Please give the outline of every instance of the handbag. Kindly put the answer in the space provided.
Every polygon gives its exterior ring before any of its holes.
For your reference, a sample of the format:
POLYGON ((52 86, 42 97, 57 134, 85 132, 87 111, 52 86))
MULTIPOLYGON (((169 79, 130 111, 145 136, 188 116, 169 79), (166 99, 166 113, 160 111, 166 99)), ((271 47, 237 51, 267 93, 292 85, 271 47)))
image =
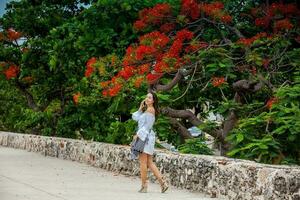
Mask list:
POLYGON ((149 140, 148 135, 147 135, 144 141, 142 140, 138 137, 132 141, 131 146, 132 151, 140 153, 142 153, 144 149, 145 145, 148 141, 149 140))
MULTIPOLYGON (((148 133, 144 141, 142 140, 138 137, 132 141, 130 145, 131 147, 131 159, 136 159, 138 157, 139 153, 142 153, 144 149, 145 145, 148 141, 149 140, 148 135, 148 133)), ((152 130, 151 128, 150 132, 152 130)))

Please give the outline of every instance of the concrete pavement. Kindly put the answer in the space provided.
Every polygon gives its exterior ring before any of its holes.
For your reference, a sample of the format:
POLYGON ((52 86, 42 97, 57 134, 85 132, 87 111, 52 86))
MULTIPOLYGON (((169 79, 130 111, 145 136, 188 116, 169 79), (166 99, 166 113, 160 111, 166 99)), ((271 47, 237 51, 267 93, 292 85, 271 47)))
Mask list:
POLYGON ((46 157, 38 153, 28 152, 25 150, 9 148, 0 146, 0 200, 116 200, 120 199, 125 200, 136 200, 141 199, 145 200, 149 199, 154 200, 158 199, 187 200, 205 200, 212 199, 199 193, 195 193, 171 187, 165 194, 161 194, 159 184, 149 183, 148 189, 148 193, 144 194, 136 192, 140 186, 140 181, 138 177, 128 177, 84 164, 68 160, 64 160, 52 157, 46 157))

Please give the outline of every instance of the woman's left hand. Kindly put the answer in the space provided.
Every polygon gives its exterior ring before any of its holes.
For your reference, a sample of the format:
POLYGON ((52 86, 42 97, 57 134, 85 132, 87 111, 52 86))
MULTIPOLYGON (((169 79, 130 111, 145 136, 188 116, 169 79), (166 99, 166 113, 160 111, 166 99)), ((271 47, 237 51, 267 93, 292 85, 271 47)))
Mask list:
POLYGON ((136 133, 133 137, 134 141, 135 140, 139 137, 138 136, 136 133))

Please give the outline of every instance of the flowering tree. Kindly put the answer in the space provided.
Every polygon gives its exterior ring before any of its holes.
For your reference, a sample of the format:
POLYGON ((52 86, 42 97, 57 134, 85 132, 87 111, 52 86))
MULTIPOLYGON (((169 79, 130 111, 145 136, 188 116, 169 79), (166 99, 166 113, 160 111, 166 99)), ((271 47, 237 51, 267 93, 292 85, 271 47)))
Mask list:
POLYGON ((262 162, 277 163, 299 163, 299 96, 299 5, 294 1, 247 0, 235 1, 158 0, 154 1, 117 0, 105 1, 84 0, 62 1, 34 1, 22 0, 9 3, 7 7, 8 11, 0 20, 1 29, 0 36, 0 128, 4 126, 8 130, 28 131, 40 134, 67 137, 75 137, 79 135, 85 138, 124 144, 128 142, 134 129, 129 113, 147 90, 157 92, 160 98, 161 116, 158 120, 159 137, 176 143, 184 143, 186 139, 192 138, 187 128, 194 125, 213 136, 221 145, 222 154, 240 158, 255 159, 262 162), (204 121, 209 112, 219 113, 226 118, 220 124, 204 121), (88 8, 81 6, 88 3, 88 8))
MULTIPOLYGON (((157 4, 153 7, 144 9, 139 12, 139 18, 134 24, 135 30, 141 34, 138 40, 127 48, 125 56, 116 64, 117 58, 101 59, 92 58, 88 60, 85 75, 89 79, 98 67, 101 82, 102 96, 109 98, 114 97, 134 88, 139 88, 146 85, 149 91, 155 91, 163 96, 171 97, 161 108, 161 112, 184 139, 192 138, 187 129, 187 121, 192 125, 198 126, 221 142, 222 146, 221 151, 223 156, 228 150, 232 150, 230 155, 250 158, 265 162, 274 162, 274 159, 288 153, 282 138, 288 138, 294 148, 299 137, 300 125, 291 123, 284 131, 277 130, 283 126, 277 119, 266 114, 271 113, 274 105, 280 103, 284 97, 281 88, 294 90, 299 76, 299 50, 298 46, 300 42, 299 27, 299 9, 294 2, 287 3, 263 1, 242 1, 238 4, 229 1, 225 4, 221 2, 202 2, 194 0, 182 0, 179 7, 173 7, 166 3, 157 4), (221 125, 203 123, 203 106, 210 102, 210 109, 223 114, 226 118, 221 125), (263 123, 255 122, 251 126, 249 122, 262 114, 264 115, 263 123), (117 65, 118 70, 112 75, 104 72, 117 65), (246 151, 255 151, 255 147, 257 152, 249 156, 243 156, 246 151), (191 112, 186 108, 194 108, 196 112, 191 112), (266 156, 267 152, 272 152, 272 156, 266 156), (291 129, 295 125, 297 130, 291 129), (249 147, 243 148, 250 143, 249 147)), ((293 150, 293 158, 298 156, 299 150, 293 150)), ((299 107, 293 111, 299 114, 299 107)), ((277 114, 283 110, 277 110, 277 114)))
POLYGON ((97 95, 86 97, 88 94, 94 94, 88 83, 80 80, 84 74, 84 64, 90 55, 104 56, 111 53, 120 54, 124 52, 125 48, 136 36, 132 30, 132 22, 137 16, 136 10, 153 5, 156 1, 149 2, 129 0, 123 1, 114 0, 108 1, 83 0, 59 1, 36 1, 23 0, 19 1, 10 1, 6 6, 7 11, 0 19, 0 99, 1 103, 0 114, 0 127, 5 126, 4 130, 26 132, 38 134, 67 137, 77 137, 79 134, 86 139, 105 140, 109 126, 115 116, 106 114, 105 109, 110 106, 110 101, 96 101, 97 95), (82 102, 82 95, 87 98, 82 102))

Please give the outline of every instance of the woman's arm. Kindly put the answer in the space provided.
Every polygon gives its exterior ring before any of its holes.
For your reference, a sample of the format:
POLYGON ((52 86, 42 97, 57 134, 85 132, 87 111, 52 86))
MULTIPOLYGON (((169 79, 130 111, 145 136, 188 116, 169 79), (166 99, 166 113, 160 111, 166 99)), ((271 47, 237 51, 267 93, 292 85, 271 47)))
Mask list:
POLYGON ((137 135, 140 139, 144 141, 146 138, 148 134, 149 136, 150 130, 152 127, 154 123, 155 119, 155 117, 150 114, 148 114, 142 117, 145 118, 142 127, 141 126, 137 132, 137 135))
POLYGON ((137 111, 132 114, 132 118, 133 120, 138 121, 139 120, 142 113, 143 112, 139 110, 137 111))
POLYGON ((145 100, 143 100, 140 104, 139 110, 135 112, 132 114, 132 118, 133 120, 138 121, 142 113, 142 109, 144 108, 145 104, 144 105, 145 100))

